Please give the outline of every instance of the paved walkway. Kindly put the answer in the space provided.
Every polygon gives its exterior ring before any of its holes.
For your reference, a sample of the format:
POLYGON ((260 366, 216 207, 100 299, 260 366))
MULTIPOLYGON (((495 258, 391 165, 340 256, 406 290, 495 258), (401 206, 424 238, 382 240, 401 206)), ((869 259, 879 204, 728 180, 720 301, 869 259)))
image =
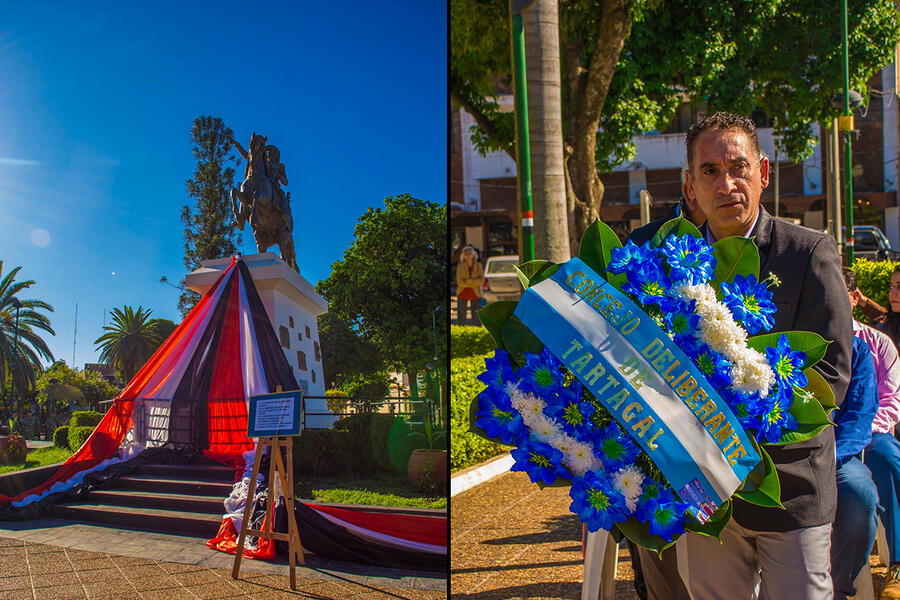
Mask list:
POLYGON ((435 600, 447 597, 447 579, 439 573, 381 568, 306 556, 306 567, 297 566, 297 591, 289 590, 287 562, 271 563, 244 559, 241 564, 241 580, 231 579, 233 557, 210 549, 198 538, 111 528, 52 519, 17 522, 0 522, 0 598, 37 600, 78 598, 141 599, 151 600, 241 598, 264 599, 299 598, 368 600, 393 598, 416 600, 435 600))
MULTIPOLYGON (((567 488, 537 488, 523 472, 510 472, 461 493, 451 499, 451 598, 463 600, 540 599, 580 599, 583 574, 583 558, 581 548, 581 528, 576 516, 569 512, 570 499, 567 488)), ((634 590, 630 556, 626 544, 620 546, 615 595, 616 600, 638 600, 634 590)), ((886 567, 880 565, 877 556, 871 555, 870 560, 876 597, 883 585, 886 567)))

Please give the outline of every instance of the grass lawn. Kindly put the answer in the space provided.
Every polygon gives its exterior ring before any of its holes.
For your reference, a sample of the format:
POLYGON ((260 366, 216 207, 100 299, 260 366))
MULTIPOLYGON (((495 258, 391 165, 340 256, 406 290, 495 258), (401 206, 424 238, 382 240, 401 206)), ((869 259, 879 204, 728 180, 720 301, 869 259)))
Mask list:
POLYGON ((74 453, 70 450, 48 446, 50 447, 40 448, 29 452, 24 463, 16 463, 8 465, 0 465, 0 474, 49 465, 62 462, 69 458, 74 453))
POLYGON ((405 474, 376 473, 371 475, 341 478, 331 478, 297 477, 295 494, 297 498, 312 499, 322 502, 346 504, 386 506, 447 509, 447 495, 424 495, 410 484, 405 474))

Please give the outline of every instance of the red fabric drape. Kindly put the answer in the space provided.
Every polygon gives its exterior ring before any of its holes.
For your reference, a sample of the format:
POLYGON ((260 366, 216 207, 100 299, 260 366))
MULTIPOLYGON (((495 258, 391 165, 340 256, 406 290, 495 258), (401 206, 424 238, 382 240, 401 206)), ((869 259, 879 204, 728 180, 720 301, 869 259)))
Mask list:
POLYGON ((240 343, 240 307, 239 286, 236 284, 231 287, 215 359, 208 396, 208 426, 209 452, 216 454, 239 454, 253 448, 253 442, 247 436, 247 412, 244 395, 243 369, 240 343))
MULTIPOLYGON (((231 518, 225 517, 216 536, 214 538, 207 540, 206 545, 211 548, 222 552, 234 555, 237 549, 237 537, 238 533, 235 529, 231 518)), ((256 551, 246 546, 242 549, 242 556, 249 559, 264 560, 270 561, 276 559, 277 553, 274 540, 266 538, 259 538, 256 551)), ((264 519, 263 524, 261 529, 264 530, 269 516, 268 512, 264 519)))
POLYGON ((447 520, 443 517, 404 515, 355 511, 327 506, 308 504, 310 508, 320 512, 329 514, 342 520, 369 530, 399 538, 417 542, 440 546, 447 546, 447 520))

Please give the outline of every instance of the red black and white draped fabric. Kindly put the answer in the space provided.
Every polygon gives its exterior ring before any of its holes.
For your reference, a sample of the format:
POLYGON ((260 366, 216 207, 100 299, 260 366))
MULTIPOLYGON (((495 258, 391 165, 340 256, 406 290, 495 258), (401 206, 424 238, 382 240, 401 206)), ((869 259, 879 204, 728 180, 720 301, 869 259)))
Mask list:
POLYGON ((0 505, 11 502, 16 506, 23 506, 53 492, 63 491, 81 481, 85 474, 135 455, 147 447, 190 441, 199 445, 207 456, 244 469, 244 460, 240 453, 254 448, 254 441, 246 437, 248 396, 274 392, 279 385, 286 390, 297 389, 297 384, 246 265, 236 256, 213 286, 125 387, 85 444, 45 482, 14 497, 0 495, 0 505))
MULTIPOLYGON (((305 550, 321 556, 339 560, 414 569, 442 570, 446 568, 447 550, 447 517, 412 515, 350 510, 295 501, 295 515, 302 544, 305 550)), ((232 519, 225 517, 216 536, 206 542, 209 547, 231 554, 235 554, 237 533, 232 519)), ((260 538, 255 548, 244 546, 242 555, 251 559, 273 560, 277 554, 273 540, 260 538)), ((286 520, 276 513, 274 527, 275 531, 286 531, 286 520)), ((271 517, 269 512, 264 518, 263 523, 271 517)))

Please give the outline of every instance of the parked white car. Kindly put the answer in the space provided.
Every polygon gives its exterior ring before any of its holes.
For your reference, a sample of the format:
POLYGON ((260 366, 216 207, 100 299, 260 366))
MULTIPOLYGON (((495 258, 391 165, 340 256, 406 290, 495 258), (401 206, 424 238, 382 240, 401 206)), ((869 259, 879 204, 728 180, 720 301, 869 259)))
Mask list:
POLYGON ((483 296, 488 303, 497 300, 518 300, 524 290, 519 281, 514 267, 519 264, 519 257, 514 255, 506 256, 492 256, 487 259, 484 270, 484 280, 482 286, 483 296))

